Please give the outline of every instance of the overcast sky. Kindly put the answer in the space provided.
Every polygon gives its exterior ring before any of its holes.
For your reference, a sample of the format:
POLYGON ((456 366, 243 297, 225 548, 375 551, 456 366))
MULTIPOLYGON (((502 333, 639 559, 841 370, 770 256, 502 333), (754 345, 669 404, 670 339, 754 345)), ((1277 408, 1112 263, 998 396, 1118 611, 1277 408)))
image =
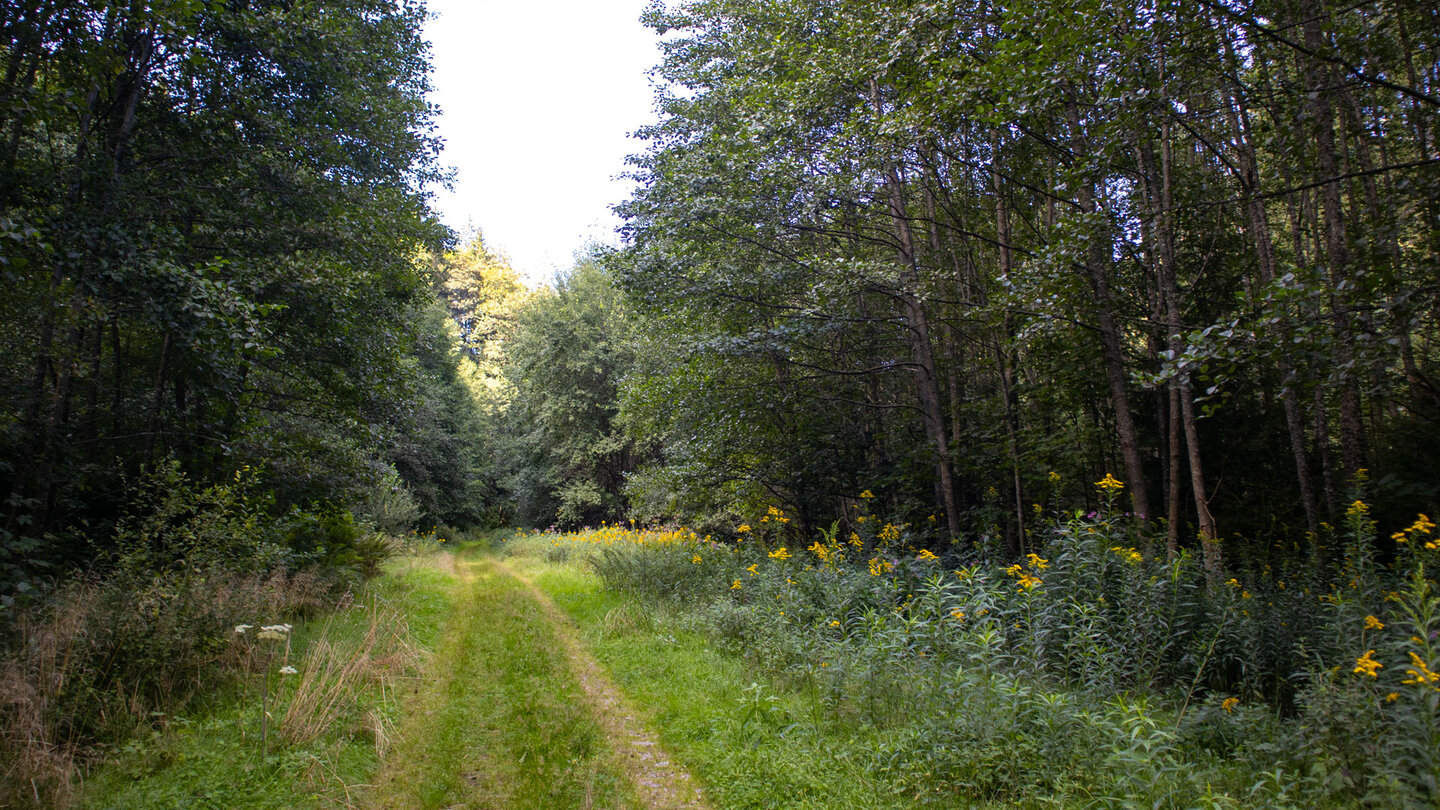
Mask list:
POLYGON ((432 100, 441 107, 440 133, 447 144, 441 162, 457 169, 453 193, 439 190, 434 201, 446 224, 461 230, 471 223, 481 229, 487 245, 508 253, 514 266, 533 282, 547 281, 555 269, 570 266, 574 252, 589 240, 614 242, 617 221, 608 207, 627 198, 630 182, 613 179, 625 170, 624 157, 641 149, 627 134, 654 120, 652 90, 647 71, 659 59, 653 33, 637 22, 646 0, 428 0, 428 9, 437 16, 427 27, 434 63, 432 100))

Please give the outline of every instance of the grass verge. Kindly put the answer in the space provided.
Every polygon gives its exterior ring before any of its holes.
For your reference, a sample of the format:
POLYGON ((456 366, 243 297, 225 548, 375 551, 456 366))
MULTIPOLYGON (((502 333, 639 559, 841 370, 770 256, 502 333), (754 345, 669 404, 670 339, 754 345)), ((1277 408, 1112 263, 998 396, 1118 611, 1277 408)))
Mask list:
POLYGON ((421 650, 434 644, 450 601, 447 573, 433 566, 413 560, 398 561, 382 576, 370 582, 352 604, 321 619, 294 627, 288 642, 259 650, 244 688, 195 705, 191 714, 164 718, 161 727, 110 752, 106 762, 92 773, 80 795, 82 808, 312 808, 356 806, 391 739, 405 684, 414 681, 421 650), (268 747, 262 740, 262 711, 270 714, 268 747), (281 666, 293 666, 295 674, 280 674, 281 666))
POLYGON ((567 557, 558 562, 549 542, 523 541, 507 544, 508 564, 535 583, 574 620, 591 649, 633 701, 648 710, 663 744, 699 778, 715 808, 909 808, 915 799, 869 777, 866 765, 883 745, 880 730, 836 720, 813 690, 768 679, 738 656, 716 649, 705 636, 685 629, 682 621, 659 605, 606 591, 580 558, 567 557))

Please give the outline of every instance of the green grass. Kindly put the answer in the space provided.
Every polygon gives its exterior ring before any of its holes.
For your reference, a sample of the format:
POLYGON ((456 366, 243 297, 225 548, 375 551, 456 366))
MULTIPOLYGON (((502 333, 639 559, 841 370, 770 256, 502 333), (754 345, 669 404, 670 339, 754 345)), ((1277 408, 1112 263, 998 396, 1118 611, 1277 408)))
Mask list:
POLYGON ((699 778, 716 810, 748 808, 901 808, 914 806, 914 797, 896 793, 867 775, 868 766, 884 742, 880 731, 833 717, 817 694, 799 685, 788 685, 765 677, 739 657, 716 649, 704 636, 684 629, 680 620, 656 604, 634 601, 606 590, 581 562, 546 562, 545 544, 525 543, 506 551, 523 554, 506 563, 529 578, 577 623, 586 642, 631 699, 649 713, 664 745, 699 778))
POLYGON ((373 805, 388 808, 490 808, 635 807, 603 733, 584 706, 580 690, 538 605, 514 579, 500 572, 488 558, 460 561, 454 600, 432 662, 426 667, 427 683, 417 685, 416 701, 398 735, 396 745, 382 772, 373 805))
MULTIPOLYGON (((331 725, 303 744, 286 744, 273 729, 269 756, 262 754, 260 721, 262 680, 258 673, 238 690, 226 690, 195 706, 189 715, 165 718, 164 727, 124 745, 89 775, 80 801, 84 808, 302 808, 352 805, 377 766, 380 752, 400 711, 399 696, 389 687, 405 678, 402 670, 367 679, 362 688, 352 691, 331 725)), ((358 644, 368 630, 374 609, 390 608, 389 615, 404 617, 409 633, 408 643, 421 647, 433 643, 450 600, 445 578, 439 571, 402 563, 371 583, 353 606, 326 618, 296 626, 292 639, 292 663, 304 668, 307 650, 321 635, 341 649, 358 644)), ((281 662, 271 661, 272 717, 277 724, 296 688, 298 678, 274 675, 281 662)), ((388 648, 406 639, 386 638, 388 648)))
POLYGON ((116 750, 89 778, 80 805, 89 808, 287 808, 356 807, 413 808, 624 808, 637 806, 601 730, 589 714, 548 623, 521 585, 480 556, 484 543, 460 549, 461 560, 445 554, 399 561, 371 584, 357 606, 295 628, 291 661, 302 671, 320 636, 342 649, 365 635, 369 605, 382 604, 404 617, 390 646, 421 651, 402 671, 370 680, 347 692, 335 723, 304 743, 287 742, 276 728, 296 690, 298 676, 272 676, 270 753, 261 755, 259 676, 240 693, 219 694, 190 716, 169 718, 164 728, 116 750))

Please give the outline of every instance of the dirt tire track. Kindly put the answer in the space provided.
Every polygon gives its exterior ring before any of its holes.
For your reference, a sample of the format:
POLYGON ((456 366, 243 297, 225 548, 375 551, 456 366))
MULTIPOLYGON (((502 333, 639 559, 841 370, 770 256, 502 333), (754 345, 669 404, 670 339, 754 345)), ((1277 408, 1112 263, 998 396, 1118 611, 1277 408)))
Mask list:
POLYGON ((650 810, 710 810, 702 791, 689 771, 670 758, 636 709, 613 682, 605 670, 580 639, 578 629, 566 614, 528 578, 510 568, 502 560, 491 558, 495 567, 521 584, 540 607, 554 629, 570 668, 583 690, 587 704, 614 747, 622 768, 633 785, 637 795, 650 810))

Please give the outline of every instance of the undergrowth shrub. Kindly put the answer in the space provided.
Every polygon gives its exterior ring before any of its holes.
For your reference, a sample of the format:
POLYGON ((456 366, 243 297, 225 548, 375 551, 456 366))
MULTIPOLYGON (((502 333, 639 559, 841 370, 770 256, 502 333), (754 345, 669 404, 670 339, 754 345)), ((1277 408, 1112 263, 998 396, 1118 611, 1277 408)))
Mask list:
POLYGON ((103 746, 117 744, 141 728, 161 723, 203 694, 213 694, 242 678, 254 665, 234 642, 236 624, 311 616, 332 604, 389 553, 389 542, 365 536, 348 517, 330 511, 293 512, 278 524, 267 516, 265 499, 252 492, 253 475, 242 469, 230 483, 201 487, 191 484, 172 463, 161 467, 138 485, 131 509, 99 552, 97 569, 60 583, 47 601, 19 615, 11 628, 0 675, 0 806, 65 805, 76 766, 103 746))
POLYGON ((1433 807, 1440 797, 1440 600, 1432 574, 1440 565, 1434 525, 1425 516, 1391 537, 1398 548, 1391 566, 1380 563, 1375 525, 1357 485, 1346 523, 1330 536, 1239 554, 1230 572, 1208 572, 1188 554, 1155 556, 1164 545, 1112 510, 1060 515, 1034 527, 1029 555, 1011 561, 986 557, 984 548, 931 545, 924 532, 881 521, 863 501, 845 532, 838 522, 807 547, 782 530, 739 531, 736 542, 717 543, 684 535, 669 543, 593 542, 585 535, 554 536, 545 541, 588 559, 608 588, 674 604, 686 623, 797 688, 810 689, 830 709, 832 721, 887 729, 887 743, 871 764, 897 789, 942 805, 958 800, 1026 801, 1069 797, 1130 806, 1340 806, 1433 807))

